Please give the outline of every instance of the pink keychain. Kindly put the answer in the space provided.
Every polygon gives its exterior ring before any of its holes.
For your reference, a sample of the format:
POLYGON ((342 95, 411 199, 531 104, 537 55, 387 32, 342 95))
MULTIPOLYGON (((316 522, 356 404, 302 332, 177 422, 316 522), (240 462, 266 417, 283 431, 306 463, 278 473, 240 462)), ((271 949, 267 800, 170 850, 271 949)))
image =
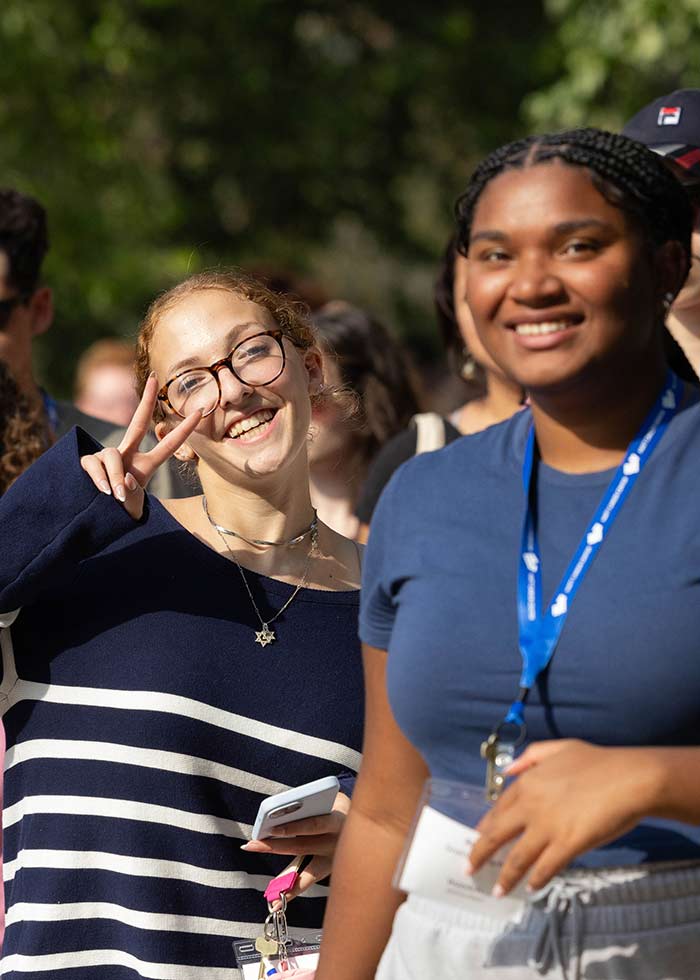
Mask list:
POLYGON ((280 900, 282 896, 292 890, 296 884, 300 873, 296 870, 291 870, 282 875, 275 878, 270 881, 264 893, 265 899, 271 904, 280 900))
POLYGON ((272 919, 275 925, 277 938, 280 948, 280 959, 278 965, 266 973, 266 976, 279 976, 280 980, 313 980, 316 971, 303 968, 290 968, 287 958, 285 947, 287 939, 286 915, 287 895, 295 886, 298 881, 301 867, 308 858, 304 855, 299 855, 293 860, 284 873, 271 880, 264 892, 264 896, 267 901, 270 914, 268 921, 272 919))

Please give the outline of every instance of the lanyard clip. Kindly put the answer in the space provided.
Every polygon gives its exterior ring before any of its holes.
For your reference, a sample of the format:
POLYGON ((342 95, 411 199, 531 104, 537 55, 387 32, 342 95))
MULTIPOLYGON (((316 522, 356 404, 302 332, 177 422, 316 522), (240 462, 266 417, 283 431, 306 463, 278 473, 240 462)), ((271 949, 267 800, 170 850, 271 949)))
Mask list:
POLYGON ((481 746, 481 755, 487 763, 486 770, 485 795, 488 802, 493 803, 498 799, 505 785, 506 776, 505 771, 513 760, 516 746, 515 742, 502 740, 498 730, 493 732, 481 746))

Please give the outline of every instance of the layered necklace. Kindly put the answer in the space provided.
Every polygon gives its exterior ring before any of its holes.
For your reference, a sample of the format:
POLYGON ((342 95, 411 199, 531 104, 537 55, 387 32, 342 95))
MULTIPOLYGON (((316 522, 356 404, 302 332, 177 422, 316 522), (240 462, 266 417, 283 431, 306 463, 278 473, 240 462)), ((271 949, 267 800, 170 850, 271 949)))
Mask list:
POLYGON ((209 522, 217 532, 239 572, 251 603, 260 625, 260 630, 255 630, 255 642, 264 647, 276 640, 276 634, 269 626, 289 607, 299 592, 306 585, 312 557, 318 552, 318 518, 315 509, 313 518, 308 527, 292 538, 284 541, 269 541, 262 539, 250 539, 232 529, 226 528, 214 522, 209 513, 205 494, 202 498, 203 509, 209 522), (298 584, 291 595, 280 609, 265 621, 256 603, 242 567, 236 558, 227 541, 226 536, 235 537, 254 547, 281 547, 300 544, 307 535, 310 535, 310 545, 303 573, 298 584))

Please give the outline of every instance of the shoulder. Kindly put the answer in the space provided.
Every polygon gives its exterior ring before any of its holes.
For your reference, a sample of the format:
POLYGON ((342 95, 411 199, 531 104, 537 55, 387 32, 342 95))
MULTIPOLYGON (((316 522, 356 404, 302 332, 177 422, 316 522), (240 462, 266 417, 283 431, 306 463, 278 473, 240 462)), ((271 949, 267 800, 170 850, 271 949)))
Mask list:
POLYGON ((69 402, 63 401, 57 401, 58 417, 58 429, 56 435, 60 438, 75 426, 79 426, 93 438, 104 446, 117 444, 124 435, 125 430, 121 427, 114 424, 88 415, 82 412, 69 402))
POLYGON ((457 479, 462 487, 480 483, 485 478, 510 480, 516 475, 522 463, 527 435, 531 424, 530 411, 522 411, 506 421, 473 434, 454 439, 441 449, 413 457, 402 465, 399 472, 402 486, 406 488, 415 483, 423 486, 446 480, 448 484, 457 479))
POLYGON ((336 592, 351 592, 360 588, 364 546, 353 540, 345 537, 326 525, 319 525, 319 541, 322 558, 316 565, 315 573, 310 584, 321 589, 336 592))

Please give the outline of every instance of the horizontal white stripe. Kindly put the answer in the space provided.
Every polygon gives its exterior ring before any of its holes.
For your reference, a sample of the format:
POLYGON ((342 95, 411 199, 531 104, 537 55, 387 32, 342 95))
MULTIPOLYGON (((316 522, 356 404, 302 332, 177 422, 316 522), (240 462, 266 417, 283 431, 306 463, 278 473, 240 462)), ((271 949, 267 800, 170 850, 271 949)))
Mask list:
POLYGON ((111 819, 127 819, 150 823, 164 824, 199 833, 216 834, 239 839, 249 839, 252 834, 252 825, 242 823, 208 814, 199 814, 159 805, 126 800, 87 796, 36 795, 24 797, 16 803, 6 808, 3 813, 3 826, 6 830, 29 814, 55 814, 104 817, 111 819))
MULTIPOLYGON (((74 850, 22 849, 14 860, 5 863, 3 869, 4 881, 11 881, 22 869, 81 870, 100 870, 133 876, 182 880, 210 887, 226 889, 254 889, 263 893, 270 880, 269 876, 248 874, 242 871, 224 871, 206 868, 182 862, 136 857, 105 852, 74 850)), ((329 893, 329 886, 314 885, 301 896, 310 898, 327 897, 329 893)))
POLYGON ((12 954, 3 958, 0 962, 0 975, 12 972, 48 972, 86 967, 121 966, 134 971, 136 975, 151 980, 239 980, 240 973, 237 969, 218 968, 163 964, 146 962, 123 950, 87 950, 72 952, 31 956, 19 954, 12 954))
POLYGON ((28 761, 40 759, 68 759, 110 762, 143 767, 193 776, 210 778, 267 796, 289 789, 288 785, 263 778, 252 773, 202 758, 163 750, 156 750, 109 742, 53 739, 34 739, 18 743, 6 752, 5 770, 28 761))
MULTIPOLYGON (((114 920, 138 929, 168 932, 172 931, 199 934, 203 936, 219 936, 231 938, 257 938, 261 932, 261 925, 257 923, 215 919, 207 917, 148 913, 123 907, 112 903, 86 903, 38 904, 20 902, 12 906, 6 917, 6 928, 20 922, 34 921, 51 922, 102 919, 114 920)), ((288 932, 296 938, 303 938, 315 931, 308 928, 288 927, 288 932)))
POLYGON ((123 907, 112 903, 91 902, 52 904, 39 904, 19 902, 10 908, 6 916, 6 928, 18 922, 33 921, 51 922, 72 920, 105 919, 114 920, 138 929, 169 932, 169 931, 228 937, 234 938, 240 936, 230 921, 197 916, 174 915, 144 912, 123 907))
POLYGON ((21 611, 21 607, 11 611, 0 613, 0 628, 8 628, 13 624, 21 611))
POLYGON ((334 762, 357 771, 361 760, 360 753, 339 743, 275 726, 185 697, 154 691, 135 691, 43 684, 19 679, 10 693, 4 711, 24 700, 37 700, 60 704, 68 704, 179 715, 300 753, 334 762))

